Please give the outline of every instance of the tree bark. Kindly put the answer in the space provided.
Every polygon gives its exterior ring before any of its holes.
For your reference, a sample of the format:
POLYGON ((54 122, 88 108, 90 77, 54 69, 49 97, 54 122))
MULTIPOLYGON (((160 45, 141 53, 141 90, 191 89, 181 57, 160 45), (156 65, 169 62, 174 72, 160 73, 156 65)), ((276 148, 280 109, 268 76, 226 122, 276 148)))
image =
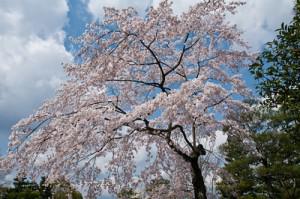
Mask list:
POLYGON ((197 199, 207 199, 206 193, 206 189, 204 180, 202 174, 202 172, 198 164, 198 156, 197 158, 193 158, 192 162, 191 160, 192 172, 192 182, 194 190, 194 198, 197 199))

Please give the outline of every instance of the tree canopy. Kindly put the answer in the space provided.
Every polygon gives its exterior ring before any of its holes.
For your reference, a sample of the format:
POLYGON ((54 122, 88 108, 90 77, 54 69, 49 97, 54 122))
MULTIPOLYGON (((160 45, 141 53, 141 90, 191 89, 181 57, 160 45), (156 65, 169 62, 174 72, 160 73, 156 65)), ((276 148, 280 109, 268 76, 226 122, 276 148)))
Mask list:
MULTIPOLYGON (((173 195, 167 197, 183 198, 187 197, 206 198, 205 178, 203 168, 211 172, 217 170, 213 161, 205 161, 211 152, 206 147, 203 140, 214 142, 217 132, 225 126, 230 128, 230 134, 247 134, 231 116, 235 112, 248 109, 248 105, 240 100, 249 94, 238 70, 250 63, 251 56, 246 53, 247 47, 240 37, 240 33, 235 26, 226 22, 224 14, 235 12, 236 7, 244 3, 219 0, 200 1, 180 16, 173 14, 170 1, 164 0, 155 8, 150 8, 145 16, 141 16, 132 8, 120 10, 106 7, 103 21, 89 25, 83 35, 75 41, 80 47, 75 63, 66 64, 65 69, 68 79, 59 90, 54 98, 48 101, 34 114, 20 121, 14 126, 10 139, 10 151, 3 165, 9 167, 17 164, 20 170, 33 175, 47 174, 51 178, 65 176, 89 188, 88 195, 91 199, 105 189, 114 194, 120 193, 126 184, 126 190, 135 189, 139 186, 147 187, 154 179, 167 177, 169 190, 173 195), (143 169, 137 169, 137 157, 142 150, 146 155, 143 169)), ((161 197, 157 191, 155 198, 161 197)))

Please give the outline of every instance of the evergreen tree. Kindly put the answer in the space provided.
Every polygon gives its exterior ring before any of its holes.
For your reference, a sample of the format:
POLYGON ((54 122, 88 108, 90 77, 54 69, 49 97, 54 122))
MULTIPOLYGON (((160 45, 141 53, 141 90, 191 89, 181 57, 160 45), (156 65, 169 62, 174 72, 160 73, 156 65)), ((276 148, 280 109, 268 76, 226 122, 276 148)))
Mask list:
POLYGON ((264 176, 269 191, 273 192, 274 197, 296 198, 300 198, 300 104, 300 0, 296 0, 294 9, 295 15, 292 21, 289 25, 283 23, 278 31, 278 35, 273 41, 268 43, 262 54, 258 57, 257 62, 250 67, 250 71, 259 82, 258 89, 262 97, 264 98, 263 105, 269 114, 267 118, 268 124, 268 133, 258 134, 255 139, 256 145, 259 152, 264 159, 262 161, 264 167, 257 171, 260 176, 264 176))
POLYGON ((241 139, 236 136, 231 136, 233 137, 229 137, 227 143, 222 146, 222 150, 226 156, 226 160, 227 164, 224 167, 224 173, 221 174, 223 180, 218 184, 218 188, 224 198, 250 198, 256 195, 256 191, 254 187, 256 183, 256 178, 255 180, 254 172, 250 165, 254 163, 253 157, 249 156, 249 152, 246 148, 246 146, 241 139))
POLYGON ((51 184, 51 190, 53 197, 53 199, 70 199, 68 198, 77 199, 81 199, 83 198, 80 192, 77 191, 66 179, 62 178, 55 181, 55 182, 51 184))
POLYGON ((67 199, 71 198, 74 199, 81 199, 83 198, 80 192, 76 191, 71 185, 70 183, 62 179, 50 184, 46 184, 46 177, 42 177, 39 185, 36 183, 27 179, 26 177, 16 177, 13 183, 14 187, 12 188, 4 187, 0 187, 0 199, 56 199, 67 199))
POLYGON ((122 188, 120 192, 117 195, 118 198, 121 199, 138 199, 140 198, 138 193, 134 190, 131 188, 122 188))
POLYGON ((264 105, 269 108, 276 108, 281 111, 273 119, 282 128, 288 131, 294 131, 293 133, 299 134, 300 112, 300 0, 296 0, 295 10, 295 15, 290 25, 282 23, 281 28, 277 30, 279 35, 271 42, 268 42, 264 50, 258 58, 256 63, 255 63, 250 67, 250 71, 259 82, 258 87, 257 87, 260 94, 264 99, 264 105))
MULTIPOLYGON (((222 180, 217 186, 223 198, 300 198, 300 125, 300 27, 300 0, 296 0, 295 15, 290 25, 282 24, 277 36, 272 42, 267 43, 266 47, 257 60, 250 68, 250 70, 259 83, 257 88, 261 96, 264 99, 259 109, 258 125, 253 123, 254 119, 248 115, 248 119, 242 121, 257 128, 250 128, 251 133, 248 139, 234 137, 230 137, 227 142, 222 148, 226 159, 226 163, 224 169, 225 174, 221 174, 222 180)), ((254 112, 253 116, 257 116, 254 112)))
POLYGON ((41 194, 41 199, 47 199, 52 197, 52 185, 47 185, 46 182, 46 177, 43 176, 41 179, 39 188, 40 196, 41 194))
POLYGON ((13 184, 14 184, 14 188, 8 189, 7 198, 8 199, 40 199, 40 194, 38 188, 39 188, 37 184, 34 182, 27 180, 27 178, 25 177, 19 176, 15 178, 13 184))
MULTIPOLYGON (((254 112, 252 118, 248 112, 248 120, 244 122, 248 125, 251 132, 248 138, 242 138, 235 135, 229 137, 226 143, 221 148, 226 160, 224 167, 224 171, 220 175, 222 181, 218 183, 218 190, 220 191, 222 198, 270 198, 300 198, 300 193, 299 184, 300 174, 299 157, 300 145, 293 143, 293 139, 289 133, 283 132, 273 126, 274 121, 269 122, 270 115, 274 113, 269 113, 266 115, 262 114, 255 119, 258 115, 254 112)), ((239 113, 242 115, 245 113, 239 113)))

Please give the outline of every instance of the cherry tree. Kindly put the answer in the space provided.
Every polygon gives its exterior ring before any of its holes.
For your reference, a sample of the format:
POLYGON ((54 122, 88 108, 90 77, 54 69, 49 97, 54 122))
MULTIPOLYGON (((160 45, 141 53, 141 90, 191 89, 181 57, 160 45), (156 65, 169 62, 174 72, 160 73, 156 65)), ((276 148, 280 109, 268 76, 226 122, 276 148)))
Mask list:
MULTIPOLYGON (((225 127, 231 130, 226 132, 244 134, 238 123, 229 117, 232 113, 249 108, 241 100, 250 93, 238 73, 240 68, 248 64, 252 57, 247 52, 247 46, 240 38, 240 33, 234 25, 230 25, 225 19, 226 14, 235 12, 236 7, 244 3, 219 0, 201 1, 179 16, 173 14, 170 1, 164 0, 155 8, 148 9, 145 15, 141 16, 132 8, 119 10, 112 8, 105 8, 105 15, 102 21, 88 25, 84 34, 75 41, 80 48, 75 61, 64 66, 68 79, 58 91, 55 97, 46 102, 32 115, 20 121, 14 126, 10 138, 8 158, 2 162, 3 166, 10 167, 17 165, 19 169, 34 176, 46 175, 53 179, 63 176, 76 183, 88 188, 87 194, 91 198, 101 194, 104 189, 112 193, 117 193, 124 188, 137 189, 148 186, 154 179, 168 179, 168 194, 165 189, 163 197, 158 190, 156 198, 208 198, 203 171, 203 158, 211 152, 204 147, 203 140, 214 140, 217 132, 225 127), (138 165, 137 157, 143 151, 145 155, 145 162, 138 165)), ((214 164, 205 166, 214 170, 214 164)))

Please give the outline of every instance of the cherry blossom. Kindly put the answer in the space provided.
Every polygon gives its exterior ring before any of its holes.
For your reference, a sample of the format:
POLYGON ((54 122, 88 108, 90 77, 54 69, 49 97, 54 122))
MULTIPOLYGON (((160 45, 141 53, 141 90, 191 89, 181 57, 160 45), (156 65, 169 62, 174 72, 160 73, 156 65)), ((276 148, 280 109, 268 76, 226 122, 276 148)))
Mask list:
POLYGON ((132 8, 118 10, 114 8, 105 8, 105 15, 103 21, 91 24, 87 28, 84 34, 74 41, 80 48, 75 61, 64 66, 68 79, 57 92, 56 96, 46 102, 32 115, 20 121, 13 127, 10 140, 8 157, 2 161, 2 166, 9 167, 17 166, 20 171, 36 176, 46 175, 53 179, 63 176, 72 182, 88 187, 87 196, 91 198, 98 196, 105 190, 115 195, 124 188, 140 190, 147 186, 155 179, 168 179, 168 186, 160 186, 151 196, 144 193, 144 198, 206 198, 204 166, 209 171, 216 169, 213 162, 205 161, 211 152, 202 142, 206 139, 213 143, 217 132, 228 126, 231 133, 246 134, 237 122, 230 118, 231 113, 250 108, 240 100, 250 94, 238 71, 251 62, 252 56, 247 53, 247 46, 240 38, 241 32, 236 28, 225 21, 225 14, 234 13, 236 8, 244 3, 238 2, 227 3, 223 0, 200 1, 180 16, 173 14, 170 1, 163 0, 157 8, 150 8, 145 16, 141 16, 132 8), (146 155, 143 164, 136 161, 137 155, 143 149, 146 155))

